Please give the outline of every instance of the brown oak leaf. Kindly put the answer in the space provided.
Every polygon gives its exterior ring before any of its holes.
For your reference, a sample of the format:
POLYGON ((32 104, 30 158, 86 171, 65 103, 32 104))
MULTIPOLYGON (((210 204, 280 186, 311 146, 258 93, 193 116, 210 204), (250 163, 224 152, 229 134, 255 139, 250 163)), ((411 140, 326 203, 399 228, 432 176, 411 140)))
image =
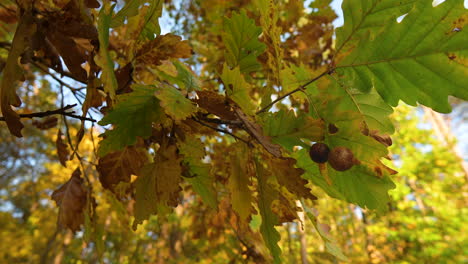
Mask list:
POLYGON ((304 169, 296 168, 294 166, 296 162, 293 158, 286 158, 284 159, 269 159, 269 168, 276 177, 280 186, 284 186, 288 191, 294 194, 298 197, 302 197, 313 200, 317 199, 311 192, 310 188, 304 186, 309 182, 300 176, 304 173, 304 169))
POLYGON ((138 61, 146 64, 161 65, 163 61, 172 58, 189 58, 192 54, 192 50, 188 43, 186 40, 182 41, 180 36, 174 35, 169 33, 165 35, 160 35, 153 40, 143 45, 138 51, 136 56, 138 61))
POLYGON ((56 141, 56 145, 58 157, 61 164, 65 167, 66 167, 66 161, 69 160, 69 154, 68 145, 63 141, 62 137, 62 133, 60 129, 59 128, 56 141))
POLYGON ((144 150, 133 146, 128 146, 121 151, 112 152, 99 159, 97 167, 99 174, 99 179, 103 187, 112 191, 114 191, 114 186, 120 182, 130 182, 131 175, 137 175, 140 171, 141 167, 145 164, 148 159, 144 150))
POLYGON ((226 101, 226 97, 216 92, 204 90, 205 91, 196 91, 198 98, 193 100, 201 107, 206 110, 210 113, 220 117, 220 118, 230 120, 236 120, 237 118, 235 114, 229 105, 226 101))
POLYGON ((87 198, 87 191, 83 183, 83 179, 80 177, 81 173, 78 167, 73 173, 70 179, 58 189, 52 193, 51 197, 56 203, 59 208, 58 221, 58 226, 68 228, 74 232, 80 229, 80 227, 84 222, 84 211, 86 206, 87 198))

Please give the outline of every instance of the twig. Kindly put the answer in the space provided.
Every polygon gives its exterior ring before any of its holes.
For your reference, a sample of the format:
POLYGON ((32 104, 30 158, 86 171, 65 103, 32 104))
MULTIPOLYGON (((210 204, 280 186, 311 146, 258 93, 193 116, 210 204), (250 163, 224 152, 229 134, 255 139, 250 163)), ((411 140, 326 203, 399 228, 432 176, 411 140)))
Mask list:
POLYGON ((204 126, 219 132, 227 134, 238 140, 243 142, 247 144, 248 146, 253 147, 252 143, 241 138, 226 130, 215 127, 212 126, 202 122, 199 120, 195 118, 193 118, 194 121, 204 126))
POLYGON ((199 116, 200 119, 202 119, 207 122, 217 124, 224 124, 236 126, 240 126, 243 124, 242 121, 238 120, 226 120, 214 118, 210 118, 202 116, 199 116))
POLYGON ((260 110, 256 112, 257 115, 266 111, 272 106, 276 103, 296 92, 304 90, 308 85, 316 81, 327 74, 330 74, 334 71, 332 70, 327 70, 316 77, 303 84, 297 88, 281 96, 274 100, 266 106, 260 110))
MULTIPOLYGON (((74 104, 72 105, 68 105, 64 107, 59 109, 46 111, 42 112, 38 112, 27 114, 20 114, 19 117, 21 118, 25 118, 44 117, 54 115, 61 115, 83 120, 94 122, 96 122, 97 121, 91 118, 85 117, 73 114, 75 113, 74 111, 68 112, 65 111, 68 110, 76 106, 78 104, 74 104)), ((0 121, 5 121, 5 117, 0 117, 0 121)))

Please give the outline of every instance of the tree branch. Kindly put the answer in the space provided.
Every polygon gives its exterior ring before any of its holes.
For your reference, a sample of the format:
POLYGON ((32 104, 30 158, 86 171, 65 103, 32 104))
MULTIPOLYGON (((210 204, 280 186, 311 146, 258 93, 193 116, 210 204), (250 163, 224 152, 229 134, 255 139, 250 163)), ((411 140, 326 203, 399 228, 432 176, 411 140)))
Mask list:
POLYGON ((227 120, 215 118, 210 118, 203 116, 198 116, 198 118, 202 119, 202 120, 210 123, 219 124, 223 124, 236 126, 238 127, 242 125, 243 124, 242 121, 238 120, 227 120))
MULTIPOLYGON (((54 115, 61 115, 83 120, 94 122, 96 122, 97 121, 91 118, 85 117, 73 114, 76 113, 73 111, 69 112, 65 112, 68 110, 76 106, 78 104, 74 104, 72 105, 68 105, 64 107, 59 109, 33 113, 27 114, 20 114, 19 117, 21 118, 25 118, 44 117, 54 115)), ((0 121, 5 121, 5 117, 0 117, 0 121)))
POLYGON ((321 78, 327 74, 331 74, 333 72, 333 68, 332 70, 328 70, 322 73, 316 77, 310 80, 304 84, 293 90, 283 95, 274 100, 266 106, 260 110, 256 112, 257 115, 266 111, 272 106, 276 103, 296 92, 301 91, 305 89, 305 87, 321 78))
POLYGON ((226 130, 215 127, 212 126, 202 122, 196 118, 192 118, 194 121, 204 126, 219 132, 227 134, 231 136, 236 139, 245 143, 250 147, 254 146, 252 144, 252 143, 237 136, 230 132, 226 130))

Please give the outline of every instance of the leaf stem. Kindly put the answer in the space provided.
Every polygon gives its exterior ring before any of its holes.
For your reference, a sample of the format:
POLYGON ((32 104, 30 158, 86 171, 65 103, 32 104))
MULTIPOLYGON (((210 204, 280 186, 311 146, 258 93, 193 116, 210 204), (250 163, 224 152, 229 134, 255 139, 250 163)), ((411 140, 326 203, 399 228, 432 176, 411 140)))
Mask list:
POLYGON ((296 92, 301 91, 305 89, 305 87, 321 78, 327 74, 331 74, 333 71, 333 69, 325 71, 319 75, 315 77, 307 82, 303 84, 297 88, 281 96, 274 100, 266 106, 264 107, 260 110, 256 112, 256 116, 257 115, 266 111, 272 106, 276 103, 291 95, 296 92))

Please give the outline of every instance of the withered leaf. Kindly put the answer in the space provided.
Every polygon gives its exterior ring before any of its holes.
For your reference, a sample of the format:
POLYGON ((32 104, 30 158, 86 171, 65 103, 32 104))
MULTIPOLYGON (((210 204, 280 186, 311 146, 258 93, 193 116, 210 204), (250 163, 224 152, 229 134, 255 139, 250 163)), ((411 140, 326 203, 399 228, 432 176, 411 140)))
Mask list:
POLYGON ((302 197, 313 200, 317 199, 311 192, 310 188, 304 186, 309 182, 301 177, 301 175, 304 174, 304 170, 299 168, 294 167, 296 160, 292 158, 285 158, 283 159, 268 159, 268 164, 271 171, 276 177, 280 186, 284 186, 290 192, 294 194, 298 197, 302 197))
POLYGON ((204 90, 205 91, 197 91, 198 98, 193 100, 201 107, 206 110, 210 113, 220 117, 220 118, 229 120, 233 120, 237 119, 235 114, 227 102, 225 97, 217 92, 204 90))
POLYGON ((247 131, 251 135, 270 153, 275 157, 280 158, 282 157, 281 148, 279 145, 272 143, 271 138, 264 135, 262 129, 260 125, 256 123, 239 108, 235 106, 234 110, 238 117, 244 124, 247 131))
POLYGON ((133 67, 132 63, 128 63, 123 67, 118 69, 115 73, 116 79, 117 79, 118 87, 116 93, 117 94, 128 93, 132 91, 131 87, 130 86, 132 82, 133 67))
POLYGON ((271 209, 273 213, 274 213, 278 216, 278 220, 279 224, 287 222, 291 222, 299 218, 297 213, 300 209, 296 206, 294 202, 279 194, 279 195, 278 199, 273 201, 271 205, 271 209))
POLYGON ((58 120, 56 117, 50 116, 40 121, 36 120, 33 120, 32 124, 39 129, 44 130, 46 130, 55 127, 57 124, 58 120))
POLYGON ((143 45, 138 51, 136 56, 138 61, 146 64, 161 65, 163 61, 172 58, 189 58, 192 54, 192 50, 188 43, 186 40, 182 41, 180 36, 174 35, 169 33, 165 35, 160 35, 153 40, 143 45))
POLYGON ((128 146, 121 151, 118 151, 110 153, 99 159, 97 167, 99 174, 99 179, 103 187, 112 191, 114 191, 114 186, 120 182, 130 182, 131 175, 138 175, 142 166, 145 164, 148 159, 144 150, 140 148, 133 146, 128 146))
POLYGON ((86 55, 78 47, 74 40, 71 38, 61 34, 55 31, 48 31, 47 37, 57 50, 59 52, 67 67, 76 79, 82 82, 86 82, 87 78, 87 74, 85 70, 81 66, 82 63, 86 62, 86 55))
POLYGON ((65 167, 66 167, 66 161, 69 160, 69 154, 68 145, 63 141, 62 137, 62 133, 60 129, 59 128, 56 141, 56 145, 58 157, 61 164, 65 167))
POLYGON ((1 81, 0 92, 0 100, 1 110, 11 134, 12 134, 18 137, 22 137, 21 131, 24 126, 20 121, 20 116, 10 107, 13 106, 17 107, 21 105, 21 101, 16 92, 17 81, 18 81, 24 78, 22 69, 19 65, 18 62, 24 52, 25 52, 29 45, 29 37, 35 32, 36 27, 33 21, 34 19, 30 10, 27 10, 20 19, 12 44, 3 73, 3 77, 1 81))
POLYGON ((73 173, 70 179, 58 189, 53 192, 51 197, 56 203, 59 208, 58 221, 58 226, 68 228, 74 232, 80 229, 80 227, 84 222, 84 213, 86 205, 87 199, 87 191, 83 183, 80 170, 77 168, 73 173))

